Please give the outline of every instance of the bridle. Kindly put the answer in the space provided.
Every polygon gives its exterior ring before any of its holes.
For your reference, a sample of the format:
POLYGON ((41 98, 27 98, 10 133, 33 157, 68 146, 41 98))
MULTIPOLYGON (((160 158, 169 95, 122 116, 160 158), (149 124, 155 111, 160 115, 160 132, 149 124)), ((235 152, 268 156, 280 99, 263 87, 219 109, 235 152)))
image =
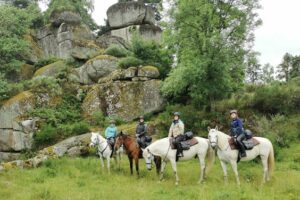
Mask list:
POLYGON ((99 149, 100 145, 106 142, 107 141, 104 141, 100 142, 98 136, 96 138, 95 144, 93 141, 91 142, 94 146, 98 146, 98 150, 101 155, 103 156, 103 154, 107 148, 108 146, 108 141, 107 144, 103 150, 101 150, 99 149))
MULTIPOLYGON (((146 162, 146 165, 150 165, 151 169, 152 167, 152 159, 150 157, 149 161, 150 159, 150 162, 146 162)), ((150 151, 148 148, 147 150, 150 155, 150 156, 154 156, 150 151)))

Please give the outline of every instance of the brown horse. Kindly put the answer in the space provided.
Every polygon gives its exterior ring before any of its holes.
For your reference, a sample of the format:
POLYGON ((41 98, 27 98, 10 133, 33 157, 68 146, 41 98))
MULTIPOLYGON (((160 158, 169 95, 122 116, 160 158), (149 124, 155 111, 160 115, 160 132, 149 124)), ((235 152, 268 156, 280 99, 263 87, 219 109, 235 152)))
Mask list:
MULTIPOLYGON (((132 176, 133 174, 133 159, 135 162, 136 168, 136 172, 139 177, 139 159, 143 158, 142 154, 142 150, 139 147, 135 139, 132 137, 126 134, 122 134, 124 133, 122 132, 117 136, 116 140, 115 147, 116 152, 123 144, 123 146, 126 151, 126 153, 128 156, 129 161, 130 165, 130 172, 132 176)), ((156 156, 154 158, 154 162, 156 166, 156 170, 157 174, 159 174, 161 167, 161 158, 156 156)))

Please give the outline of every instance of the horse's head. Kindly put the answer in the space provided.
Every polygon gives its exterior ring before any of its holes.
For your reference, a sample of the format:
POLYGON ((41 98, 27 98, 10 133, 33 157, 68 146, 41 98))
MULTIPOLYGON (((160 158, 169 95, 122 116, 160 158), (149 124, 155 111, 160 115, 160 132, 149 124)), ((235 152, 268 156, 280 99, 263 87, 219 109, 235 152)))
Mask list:
POLYGON ((217 126, 213 129, 212 130, 209 126, 208 129, 208 133, 209 131, 208 135, 208 139, 212 148, 215 148, 217 146, 218 142, 218 128, 217 126))
POLYGON ((91 139, 90 147, 93 147, 99 144, 99 142, 100 142, 98 137, 98 133, 91 132, 93 133, 90 134, 92 134, 90 139, 91 139))
POLYGON ((116 140, 114 148, 117 150, 122 146, 126 137, 126 134, 125 134, 121 131, 116 138, 116 140))
POLYGON ((150 151, 149 148, 142 149, 143 151, 143 157, 145 160, 147 169, 150 170, 152 169, 152 165, 153 155, 150 151))

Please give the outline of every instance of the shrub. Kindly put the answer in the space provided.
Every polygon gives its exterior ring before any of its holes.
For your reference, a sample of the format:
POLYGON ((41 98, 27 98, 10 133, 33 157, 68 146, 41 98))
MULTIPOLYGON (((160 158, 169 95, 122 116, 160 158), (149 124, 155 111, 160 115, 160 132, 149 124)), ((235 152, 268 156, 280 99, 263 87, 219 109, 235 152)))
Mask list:
POLYGON ((63 137, 67 137, 77 135, 83 134, 89 132, 89 126, 86 122, 80 121, 82 122, 77 122, 70 124, 63 124, 58 127, 58 131, 63 137))
POLYGON ((43 58, 37 61, 38 62, 34 64, 34 66, 36 70, 40 68, 50 64, 58 61, 62 59, 55 57, 54 56, 47 58, 43 58))
POLYGON ((123 69, 126 69, 130 67, 135 67, 140 65, 143 64, 143 61, 137 58, 129 56, 129 57, 122 58, 118 63, 118 66, 123 69))
POLYGON ((54 143, 57 139, 58 137, 58 133, 56 128, 51 125, 45 125, 41 127, 40 131, 37 132, 34 138, 34 142, 36 146, 45 145, 54 143))
POLYGON ((105 117, 101 111, 95 111, 97 112, 93 112, 91 118, 90 122, 92 125, 99 126, 104 126, 105 124, 105 117))
POLYGON ((51 95, 58 95, 62 94, 62 89, 58 83, 58 80, 52 77, 34 77, 30 82, 30 88, 31 88, 33 92, 40 93, 47 93, 51 95))
POLYGON ((299 110, 300 108, 300 85, 292 81, 291 82, 287 84, 279 83, 275 83, 271 85, 267 85, 256 90, 253 101, 253 107, 261 112, 265 113, 274 114, 286 114, 293 113, 299 110))
POLYGON ((110 55, 116 57, 125 57, 129 55, 129 52, 125 49, 117 45, 112 45, 106 49, 104 53, 105 54, 110 55))

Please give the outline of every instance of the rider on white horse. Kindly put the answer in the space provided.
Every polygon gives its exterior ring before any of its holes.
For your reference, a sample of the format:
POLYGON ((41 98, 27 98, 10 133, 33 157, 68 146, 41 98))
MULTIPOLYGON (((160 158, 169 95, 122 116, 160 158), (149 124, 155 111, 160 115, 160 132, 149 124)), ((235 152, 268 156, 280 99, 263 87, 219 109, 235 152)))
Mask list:
POLYGON ((236 138, 236 142, 239 148, 240 152, 239 156, 242 157, 246 157, 246 153, 245 148, 242 142, 246 137, 245 134, 242 121, 238 118, 237 111, 238 110, 231 110, 230 112, 230 116, 232 119, 230 126, 231 130, 231 136, 235 137, 236 138))
POLYGON ((114 151, 114 147, 115 139, 117 135, 117 127, 115 126, 115 122, 114 120, 110 120, 110 125, 106 128, 105 133, 105 137, 107 141, 110 145, 112 150, 112 155, 114 151))
POLYGON ((177 152, 177 158, 179 157, 183 157, 183 151, 180 142, 183 141, 184 137, 184 124, 180 119, 180 113, 178 112, 176 112, 172 115, 174 115, 174 119, 169 130, 168 138, 174 138, 174 145, 176 146, 177 152))

